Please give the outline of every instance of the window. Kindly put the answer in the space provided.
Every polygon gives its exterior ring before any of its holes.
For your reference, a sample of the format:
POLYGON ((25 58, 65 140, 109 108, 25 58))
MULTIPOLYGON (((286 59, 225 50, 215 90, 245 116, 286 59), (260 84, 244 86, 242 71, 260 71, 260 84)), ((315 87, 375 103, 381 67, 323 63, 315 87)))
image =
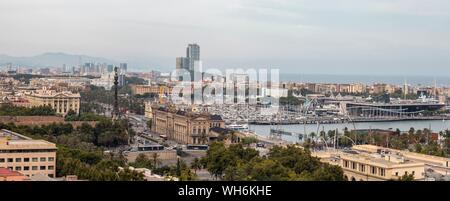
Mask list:
POLYGON ((4 163, 5 161, 5 159, 4 158, 0 158, 0 163, 4 163))
POLYGON ((398 172, 397 173, 396 171, 395 176, 398 176, 398 172))
POLYGON ((40 160, 40 162, 45 162, 46 160, 46 158, 45 157, 41 157, 40 160))
POLYGON ((352 169, 354 169, 355 171, 356 167, 357 167, 355 162, 352 162, 352 169))
POLYGON ((22 162, 22 159, 20 158, 16 158, 15 161, 18 162, 22 162))
POLYGON ((28 166, 24 166, 24 171, 29 171, 30 169, 30 167, 28 166))
POLYGON ((415 175, 415 171, 412 171, 412 175, 415 175))
POLYGON ((360 170, 361 172, 365 172, 365 165, 361 164, 360 166, 360 170))
POLYGON ((48 174, 49 177, 53 178, 55 176, 52 174, 48 174))
POLYGON ((48 161, 53 162, 54 161, 54 157, 50 157, 49 156, 48 161))
POLYGON ((24 162, 29 162, 30 160, 30 158, 24 158, 24 162))
POLYGON ((54 170, 54 166, 48 166, 48 170, 54 170))
POLYGON ((381 168, 380 169, 380 174, 381 176, 385 176, 385 169, 381 168))
POLYGON ((7 169, 11 170, 12 171, 13 171, 13 167, 7 167, 7 169))
POLYGON ((38 158, 32 158, 32 162, 38 162, 38 158))
POLYGON ((40 170, 46 170, 46 166, 40 166, 40 170))
POLYGON ((373 175, 377 174, 377 168, 375 167, 371 167, 371 174, 375 174, 373 175))
POLYGON ((22 170, 20 166, 16 166, 18 167, 15 167, 16 172, 17 171, 21 171, 22 170))
POLYGON ((345 160, 344 163, 344 167, 348 168, 346 167, 350 166, 348 165, 348 161, 345 160))
POLYGON ((32 170, 38 170, 38 167, 36 166, 32 166, 32 170))
POLYGON ((9 158, 6 160, 10 163, 14 162, 13 161, 13 158, 9 158))

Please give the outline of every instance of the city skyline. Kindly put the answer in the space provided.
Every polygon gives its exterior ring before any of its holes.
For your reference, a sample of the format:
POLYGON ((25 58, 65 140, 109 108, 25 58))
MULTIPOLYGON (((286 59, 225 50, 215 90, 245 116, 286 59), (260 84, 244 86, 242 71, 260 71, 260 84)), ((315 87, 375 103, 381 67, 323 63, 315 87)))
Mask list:
POLYGON ((136 67, 161 70, 173 69, 175 65, 174 57, 184 54, 183 47, 189 43, 196 43, 202 46, 202 58, 204 67, 221 68, 279 68, 281 72, 312 74, 322 73, 333 74, 369 74, 426 75, 447 74, 450 63, 448 52, 450 46, 448 2, 438 0, 426 2, 420 1, 357 1, 351 0, 331 2, 305 1, 261 1, 197 1, 188 3, 183 1, 135 1, 131 2, 119 1, 110 2, 100 1, 55 1, 48 0, 37 3, 30 1, 17 1, 11 2, 1 1, 1 23, 9 28, 0 34, 0 54, 15 56, 32 56, 47 52, 63 52, 74 54, 91 55, 129 63, 131 68, 136 67))
POLYGON ((420 192, 430 198, 424 187, 431 185, 437 193, 435 184, 450 180, 450 19, 450 1, 437 0, 110 0, 0 0, 0 134, 0 183, 30 183, 34 181, 61 182, 56 186, 37 185, 4 190, 15 197, 17 189, 37 191, 20 194, 41 195, 45 192, 59 192, 67 197, 65 183, 83 180, 81 191, 71 184, 70 189, 95 195, 121 195, 129 200, 137 193, 149 198, 221 200, 225 198, 255 200, 309 195, 323 197, 324 188, 331 199, 344 196, 343 191, 360 199, 370 194, 371 189, 363 186, 370 181, 383 182, 388 186, 395 182, 396 188, 375 189, 405 199, 405 195, 420 192), (406 186, 406 191, 399 188, 403 182, 427 183, 416 187, 406 186), (107 182, 102 188, 86 187, 87 182, 107 182))

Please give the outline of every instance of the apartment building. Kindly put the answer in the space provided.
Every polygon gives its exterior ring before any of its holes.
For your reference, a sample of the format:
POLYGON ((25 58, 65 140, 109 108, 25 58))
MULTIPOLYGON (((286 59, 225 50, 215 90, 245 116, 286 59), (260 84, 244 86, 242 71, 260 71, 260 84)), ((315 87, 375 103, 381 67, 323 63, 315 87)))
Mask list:
POLYGON ((390 94, 395 92, 396 88, 394 85, 387 84, 381 83, 383 84, 374 84, 372 87, 372 93, 377 94, 385 93, 389 93, 390 94))
POLYGON ((42 140, 34 140, 30 138, 8 130, 2 129, 0 132, 0 168, 6 168, 12 171, 16 171, 28 177, 38 174, 45 175, 54 178, 56 175, 56 152, 57 148, 55 144, 42 140))

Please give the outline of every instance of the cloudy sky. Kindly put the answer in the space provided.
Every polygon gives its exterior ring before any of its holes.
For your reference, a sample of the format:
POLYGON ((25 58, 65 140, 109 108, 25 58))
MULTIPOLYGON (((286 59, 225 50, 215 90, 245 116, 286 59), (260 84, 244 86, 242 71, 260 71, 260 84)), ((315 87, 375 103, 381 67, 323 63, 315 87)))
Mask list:
POLYGON ((132 67, 146 68, 173 69, 175 64, 175 57, 184 55, 187 43, 197 42, 201 47, 201 58, 205 67, 257 67, 262 68, 273 67, 280 68, 282 73, 369 74, 405 74, 450 75, 450 1, 446 0, 237 0, 0 0, 0 53, 15 56, 30 56, 48 52, 61 52, 103 57, 130 63, 132 67))

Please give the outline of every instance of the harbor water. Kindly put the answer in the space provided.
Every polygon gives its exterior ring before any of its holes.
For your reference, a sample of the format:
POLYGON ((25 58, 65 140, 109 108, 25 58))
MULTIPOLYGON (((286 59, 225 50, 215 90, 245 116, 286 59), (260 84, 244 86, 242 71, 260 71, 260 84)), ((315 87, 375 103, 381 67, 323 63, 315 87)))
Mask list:
MULTIPOLYGON (((309 124, 305 125, 301 124, 283 125, 273 126, 275 125, 249 125, 249 129, 253 131, 257 134, 265 137, 269 136, 271 128, 276 129, 280 129, 284 131, 303 134, 306 132, 308 134, 312 132, 316 133, 322 131, 328 132, 330 130, 334 130, 338 129, 341 133, 346 127, 348 130, 359 129, 390 129, 394 130, 399 129, 402 131, 408 131, 412 127, 416 130, 425 128, 430 129, 434 132, 439 132, 445 130, 450 129, 450 120, 426 120, 424 121, 404 121, 382 122, 368 122, 360 123, 324 124, 320 125, 314 124, 309 124)), ((299 141, 298 137, 294 136, 282 136, 283 140, 294 142, 298 142, 299 141)))

